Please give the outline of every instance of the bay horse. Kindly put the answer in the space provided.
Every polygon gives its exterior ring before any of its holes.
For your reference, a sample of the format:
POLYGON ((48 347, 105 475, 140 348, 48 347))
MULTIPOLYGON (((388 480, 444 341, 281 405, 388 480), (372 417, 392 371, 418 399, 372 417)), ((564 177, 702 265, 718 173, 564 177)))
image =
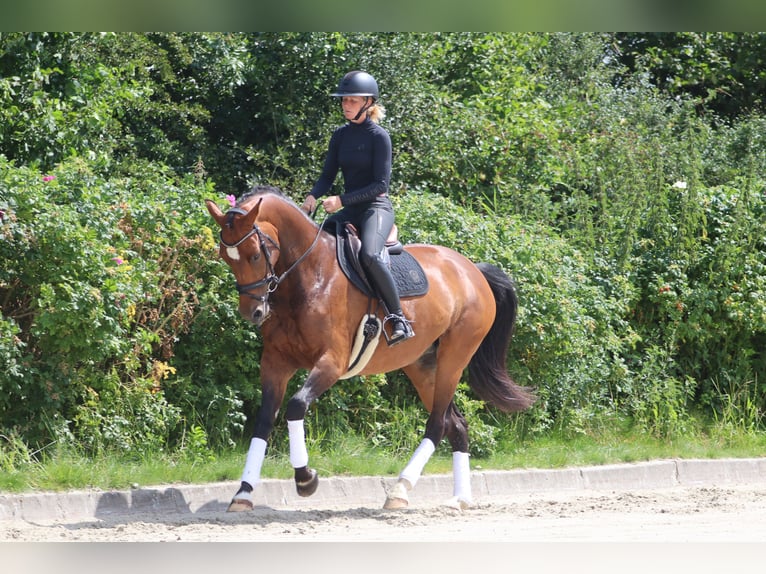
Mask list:
MULTIPOLYGON (((240 485, 227 511, 241 511, 253 509, 253 489, 259 483, 267 442, 286 393, 288 382, 299 369, 309 371, 303 386, 287 401, 286 413, 289 438, 289 455, 299 496, 311 496, 318 486, 318 473, 309 467, 303 420, 309 406, 340 379, 348 377, 353 348, 364 316, 383 317, 383 308, 370 313, 372 298, 353 284, 342 271, 336 255, 336 236, 322 228, 276 187, 255 187, 224 213, 213 200, 206 200, 207 210, 220 227, 219 255, 233 271, 239 296, 239 312, 244 319, 255 324, 262 336, 261 379, 262 395, 240 485)), ((470 388, 483 400, 506 412, 523 411, 536 399, 531 389, 517 385, 506 372, 506 355, 514 326, 518 303, 513 281, 503 270, 488 264, 475 264, 451 248, 414 243, 404 247, 424 269, 428 285, 426 295, 401 299, 404 313, 413 324, 416 335, 394 347, 378 345, 353 374, 370 375, 401 369, 409 377, 429 415, 423 438, 387 496, 384 509, 405 508, 409 502, 409 495, 436 447, 446 435, 453 450, 453 507, 466 508, 472 504, 467 424, 452 399, 466 366, 470 388)))

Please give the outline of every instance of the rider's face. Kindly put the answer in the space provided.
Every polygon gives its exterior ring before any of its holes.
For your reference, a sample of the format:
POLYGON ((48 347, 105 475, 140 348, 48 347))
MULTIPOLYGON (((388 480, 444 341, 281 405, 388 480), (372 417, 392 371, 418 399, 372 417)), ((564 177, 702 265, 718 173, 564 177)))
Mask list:
POLYGON ((366 115, 362 114, 358 119, 354 119, 362 108, 365 106, 368 98, 361 96, 344 96, 342 99, 342 107, 345 118, 348 120, 360 123, 365 120, 366 115))

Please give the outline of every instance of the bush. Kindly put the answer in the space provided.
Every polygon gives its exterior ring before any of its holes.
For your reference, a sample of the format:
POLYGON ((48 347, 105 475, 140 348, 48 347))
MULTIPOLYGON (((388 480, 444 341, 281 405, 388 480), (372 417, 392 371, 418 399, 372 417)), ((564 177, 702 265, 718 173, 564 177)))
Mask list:
MULTIPOLYGON (((348 69, 365 68, 379 78, 394 150, 393 196, 403 241, 445 244, 475 260, 496 263, 515 278, 522 306, 508 361, 512 376, 536 388, 542 400, 521 418, 524 431, 581 434, 605 421, 631 419, 643 430, 667 438, 687 431, 689 415, 701 411, 728 428, 762 429, 766 331, 764 192, 766 141, 759 100, 733 114, 730 101, 686 89, 698 81, 715 88, 717 59, 707 50, 681 86, 654 85, 639 65, 656 72, 685 59, 682 34, 658 43, 661 59, 634 59, 646 38, 605 34, 373 34, 369 33, 143 34, 0 34, 0 260, 0 433, 38 449, 55 440, 91 453, 182 449, 195 460, 204 460, 207 450, 236 443, 249 429, 258 404, 260 339, 238 315, 230 270, 216 258, 216 231, 202 200, 243 191, 249 182, 278 185, 299 200, 318 175, 330 130, 342 120, 328 92, 348 69), (742 412, 751 424, 733 421, 742 412)), ((386 377, 354 378, 332 389, 312 410, 315 436, 332 438, 342 428, 392 450, 415 448, 426 417, 409 383, 396 372, 386 377)), ((515 431, 461 387, 458 400, 469 421, 476 455, 490 454, 515 431)), ((732 63, 760 57, 764 35, 714 36, 732 63)), ((756 85, 759 78, 742 73, 737 81, 756 85)), ((302 373, 291 381, 288 393, 301 383, 302 373)))
POLYGON ((395 201, 403 241, 436 243, 453 248, 475 261, 490 261, 504 268, 515 281, 520 301, 518 322, 509 353, 509 370, 518 383, 534 387, 541 398, 530 415, 534 420, 533 429, 539 431, 558 426, 574 431, 587 429, 589 420, 615 408, 617 397, 628 391, 630 376, 623 359, 626 350, 636 343, 636 335, 624 317, 634 294, 624 275, 608 276, 606 268, 597 274, 588 268, 586 259, 544 227, 523 223, 516 218, 490 215, 480 216, 435 195, 411 193, 395 201))
MULTIPOLYGON (((190 333, 196 317, 216 311, 214 305, 230 297, 228 272, 215 258, 215 245, 202 198, 215 195, 209 187, 190 179, 183 182, 167 171, 137 167, 133 177, 108 179, 93 174, 82 161, 65 163, 49 174, 13 167, 6 162, 0 165, 0 194, 5 212, 0 270, 0 299, 4 300, 2 328, 10 335, 2 345, 5 367, 0 378, 2 417, 5 428, 18 428, 28 440, 41 444, 56 438, 57 420, 64 422, 84 447, 97 450, 111 446, 136 450, 139 444, 174 444, 182 417, 191 425, 203 420, 209 410, 187 396, 176 405, 168 405, 163 389, 178 387, 178 380, 194 379, 194 372, 180 371, 173 363, 179 339, 190 333)), ((219 393, 236 402, 234 386, 251 387, 249 376, 241 375, 225 382, 219 393)), ((209 422, 215 425, 213 436, 228 436, 236 426, 236 416, 228 426, 220 414, 209 422)), ((229 332, 214 338, 233 349, 242 327, 238 321, 229 332)))

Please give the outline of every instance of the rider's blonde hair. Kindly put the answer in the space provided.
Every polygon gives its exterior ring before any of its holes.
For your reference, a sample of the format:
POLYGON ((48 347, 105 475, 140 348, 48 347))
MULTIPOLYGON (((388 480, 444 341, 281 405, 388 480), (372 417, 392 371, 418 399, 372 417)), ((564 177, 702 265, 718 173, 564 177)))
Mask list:
POLYGON ((386 114, 385 109, 382 105, 378 103, 374 103, 367 111, 367 115, 373 122, 378 123, 384 119, 386 114))

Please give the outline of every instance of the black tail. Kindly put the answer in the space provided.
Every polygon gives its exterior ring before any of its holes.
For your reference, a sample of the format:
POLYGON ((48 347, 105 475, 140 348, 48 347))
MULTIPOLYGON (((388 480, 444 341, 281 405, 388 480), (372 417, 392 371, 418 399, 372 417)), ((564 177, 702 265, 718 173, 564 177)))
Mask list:
POLYGON ((481 263, 477 266, 486 278, 494 294, 497 307, 494 323, 468 365, 469 385, 483 401, 493 405, 505 412, 517 412, 527 409, 535 402, 536 397, 530 388, 519 386, 508 375, 506 367, 506 358, 516 319, 518 301, 513 281, 502 269, 489 264, 481 263))

